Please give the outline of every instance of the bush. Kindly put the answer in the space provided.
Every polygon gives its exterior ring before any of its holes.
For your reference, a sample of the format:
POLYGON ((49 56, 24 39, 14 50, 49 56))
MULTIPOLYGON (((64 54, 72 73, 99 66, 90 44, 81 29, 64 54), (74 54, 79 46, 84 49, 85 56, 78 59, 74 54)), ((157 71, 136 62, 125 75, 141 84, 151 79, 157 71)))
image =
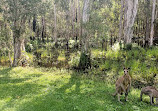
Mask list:
POLYGON ((126 44, 125 46, 125 50, 131 50, 132 48, 132 44, 126 44))
POLYGON ((79 62, 80 60, 80 56, 74 56, 76 57, 71 57, 71 60, 69 61, 70 67, 78 67, 79 62))
POLYGON ((31 43, 27 43, 26 47, 25 48, 26 52, 32 52, 33 50, 34 49, 32 44, 31 43))
POLYGON ((89 54, 81 53, 81 55, 78 67, 83 70, 87 69, 87 68, 91 67, 91 63, 90 56, 89 54))

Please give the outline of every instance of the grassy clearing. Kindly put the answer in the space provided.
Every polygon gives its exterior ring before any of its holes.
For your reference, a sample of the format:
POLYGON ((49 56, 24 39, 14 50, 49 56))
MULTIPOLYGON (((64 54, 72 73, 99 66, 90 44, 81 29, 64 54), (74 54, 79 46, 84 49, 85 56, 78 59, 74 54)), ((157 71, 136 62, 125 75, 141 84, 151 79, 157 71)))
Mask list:
MULTIPOLYGON (((52 69, 46 69, 24 68, 18 67, 16 68, 0 68, 0 111, 154 111, 158 110, 158 107, 150 106, 148 97, 144 97, 144 102, 139 102, 139 97, 140 91, 136 89, 132 89, 129 95, 129 102, 127 102, 122 105, 117 102, 117 98, 112 97, 111 94, 115 92, 114 85, 107 83, 103 80, 98 79, 94 77, 90 77, 73 72, 68 72, 64 70, 61 71, 52 69)), ((121 97, 122 101, 124 101, 124 97, 121 97)))

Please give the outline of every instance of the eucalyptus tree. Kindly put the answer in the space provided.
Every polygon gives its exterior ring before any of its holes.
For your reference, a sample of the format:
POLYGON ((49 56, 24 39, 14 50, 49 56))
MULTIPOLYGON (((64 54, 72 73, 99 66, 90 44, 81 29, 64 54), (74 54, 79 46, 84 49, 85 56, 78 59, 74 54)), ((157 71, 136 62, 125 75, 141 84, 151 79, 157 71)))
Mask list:
POLYGON ((119 26, 119 42, 121 42, 121 40, 123 33, 123 29, 122 31, 123 27, 123 16, 124 4, 124 0, 121 0, 121 5, 120 18, 119 23, 120 21, 119 26))
POLYGON ((152 14, 151 21, 151 25, 150 38, 150 46, 154 45, 153 44, 153 40, 154 32, 154 26, 155 14, 156 4, 156 0, 152 0, 153 3, 152 8, 152 14))
POLYGON ((83 51, 84 53, 88 53, 88 33, 86 28, 86 24, 89 22, 90 12, 90 0, 84 0, 83 13, 82 18, 82 22, 83 26, 84 26, 82 30, 82 35, 83 33, 82 37, 83 41, 82 39, 83 45, 83 51))
POLYGON ((150 22, 149 24, 150 16, 150 0, 145 0, 146 3, 144 7, 145 8, 144 12, 145 10, 146 22, 146 28, 145 33, 146 31, 145 38, 144 42, 145 40, 145 46, 150 45, 146 43, 150 43, 147 41, 149 41, 150 33, 150 22))
POLYGON ((133 28, 132 28, 134 24, 135 18, 137 13, 138 5, 138 0, 125 0, 125 14, 124 19, 125 23, 124 32, 124 40, 126 44, 132 43, 131 42, 131 40, 133 36, 133 28))
POLYGON ((21 58, 22 50, 24 50, 23 48, 24 38, 23 36, 27 27, 28 18, 38 13, 39 10, 37 10, 42 8, 40 8, 42 5, 42 0, 2 0, 3 7, 2 8, 3 12, 3 16, 8 20, 10 25, 13 33, 13 41, 14 53, 14 57, 13 66, 17 66, 18 64, 19 59, 21 58))
POLYGON ((82 46, 80 60, 79 64, 79 68, 83 69, 83 70, 89 67, 87 66, 90 66, 90 62, 89 51, 89 46, 87 45, 89 45, 88 41, 89 43, 88 39, 89 41, 89 36, 87 24, 88 24, 90 15, 90 0, 84 0, 82 15, 82 27, 81 32, 82 30, 81 41, 81 45, 82 43, 81 48, 82 46))

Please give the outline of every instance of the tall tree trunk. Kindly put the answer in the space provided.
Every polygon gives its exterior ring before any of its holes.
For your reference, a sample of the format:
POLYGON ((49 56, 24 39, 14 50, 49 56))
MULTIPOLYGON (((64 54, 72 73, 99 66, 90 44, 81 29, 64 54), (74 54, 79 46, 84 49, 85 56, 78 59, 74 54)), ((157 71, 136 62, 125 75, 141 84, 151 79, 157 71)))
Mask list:
POLYGON ((22 50, 21 52, 22 47, 21 49, 22 45, 21 43, 22 43, 20 39, 20 30, 15 30, 14 32, 13 30, 13 34, 14 46, 14 54, 13 67, 14 67, 18 66, 18 62, 21 57, 21 54, 22 50))
POLYGON ((44 38, 46 37, 46 30, 45 17, 42 17, 42 37, 41 35, 42 39, 42 42, 45 42, 44 38))
MULTIPOLYGON (((75 22, 78 26, 78 1, 78 0, 74 2, 76 2, 75 5, 75 22)), ((78 38, 78 27, 74 26, 76 27, 75 30, 75 36, 76 44, 75 48, 78 49, 78 42, 77 44, 78 38)))
POLYGON ((71 5, 72 16, 71 20, 72 19, 71 23, 72 21, 72 37, 74 40, 75 30, 75 11, 76 5, 76 1, 73 1, 71 5))
POLYGON ((150 13, 150 9, 149 11, 150 7, 150 0, 146 0, 147 4, 146 2, 146 12, 145 10, 146 16, 146 28, 145 41, 145 47, 150 44, 147 43, 149 43, 148 40, 149 42, 150 32, 150 28, 149 19, 150 15, 149 17, 150 13))
POLYGON ((121 29, 123 29, 122 25, 123 26, 122 22, 123 16, 123 12, 124 4, 124 0, 121 0, 121 8, 120 17, 119 30, 119 43, 121 41, 122 35, 123 30, 121 29))
POLYGON ((90 0, 84 0, 83 12, 82 19, 82 25, 84 25, 84 27, 82 27, 82 40, 83 48, 83 52, 88 53, 88 33, 85 26, 86 26, 86 22, 87 24, 89 20, 90 6, 89 7, 90 3, 90 0))
POLYGON ((87 23, 89 22, 90 10, 90 0, 84 0, 83 10, 82 21, 82 52, 80 57, 79 68, 83 70, 84 70, 89 67, 91 67, 90 57, 90 53, 88 51, 88 44, 89 46, 88 41, 89 38, 88 37, 88 32, 86 28, 87 23))
POLYGON ((154 32, 154 26, 155 14, 155 10, 156 0, 153 0, 153 5, 152 12, 151 25, 150 38, 150 46, 154 45, 153 44, 153 40, 154 32))
POLYGON ((81 34, 82 36, 81 32, 82 33, 81 29, 82 31, 81 24, 81 13, 80 0, 78 0, 78 17, 77 15, 78 19, 77 17, 79 28, 78 29, 79 43, 79 49, 81 49, 80 45, 81 47, 81 34))
POLYGON ((56 44, 57 42, 57 22, 56 9, 56 5, 54 3, 54 40, 56 44))
POLYGON ((12 67, 12 61, 11 56, 11 52, 8 48, 8 54, 10 63, 10 67, 12 67))
POLYGON ((125 19, 123 20, 127 21, 125 23, 125 28, 124 35, 125 43, 127 44, 131 43, 131 40, 133 36, 133 29, 132 28, 134 24, 135 19, 137 12, 138 0, 125 0, 125 12, 126 10, 125 15, 125 19))
POLYGON ((36 16, 34 14, 33 21, 33 32, 36 32, 36 16))
MULTIPOLYGON (((16 12, 14 12, 16 16, 14 19, 13 24, 13 28, 14 26, 13 31, 13 40, 14 54, 14 58, 12 66, 14 67, 18 66, 18 63, 21 58, 22 50, 23 49, 24 49, 24 43, 22 38, 21 38, 26 29, 26 23, 25 25, 26 21, 26 17, 21 18, 17 18, 19 17, 19 13, 17 9, 17 8, 13 10, 16 12), (23 48, 22 47, 23 45, 23 48)), ((13 1, 16 8, 18 5, 16 0, 13 1)))
POLYGON ((22 38, 21 41, 21 50, 25 52, 25 38, 22 38))

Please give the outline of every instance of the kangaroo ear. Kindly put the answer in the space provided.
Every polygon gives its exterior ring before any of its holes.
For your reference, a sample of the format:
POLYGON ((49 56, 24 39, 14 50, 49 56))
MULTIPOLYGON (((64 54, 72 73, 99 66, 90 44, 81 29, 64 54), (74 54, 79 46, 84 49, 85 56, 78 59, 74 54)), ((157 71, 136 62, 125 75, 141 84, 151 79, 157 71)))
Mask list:
POLYGON ((124 66, 123 70, 127 69, 125 68, 124 66))
POLYGON ((130 68, 127 69, 130 70, 130 68))

